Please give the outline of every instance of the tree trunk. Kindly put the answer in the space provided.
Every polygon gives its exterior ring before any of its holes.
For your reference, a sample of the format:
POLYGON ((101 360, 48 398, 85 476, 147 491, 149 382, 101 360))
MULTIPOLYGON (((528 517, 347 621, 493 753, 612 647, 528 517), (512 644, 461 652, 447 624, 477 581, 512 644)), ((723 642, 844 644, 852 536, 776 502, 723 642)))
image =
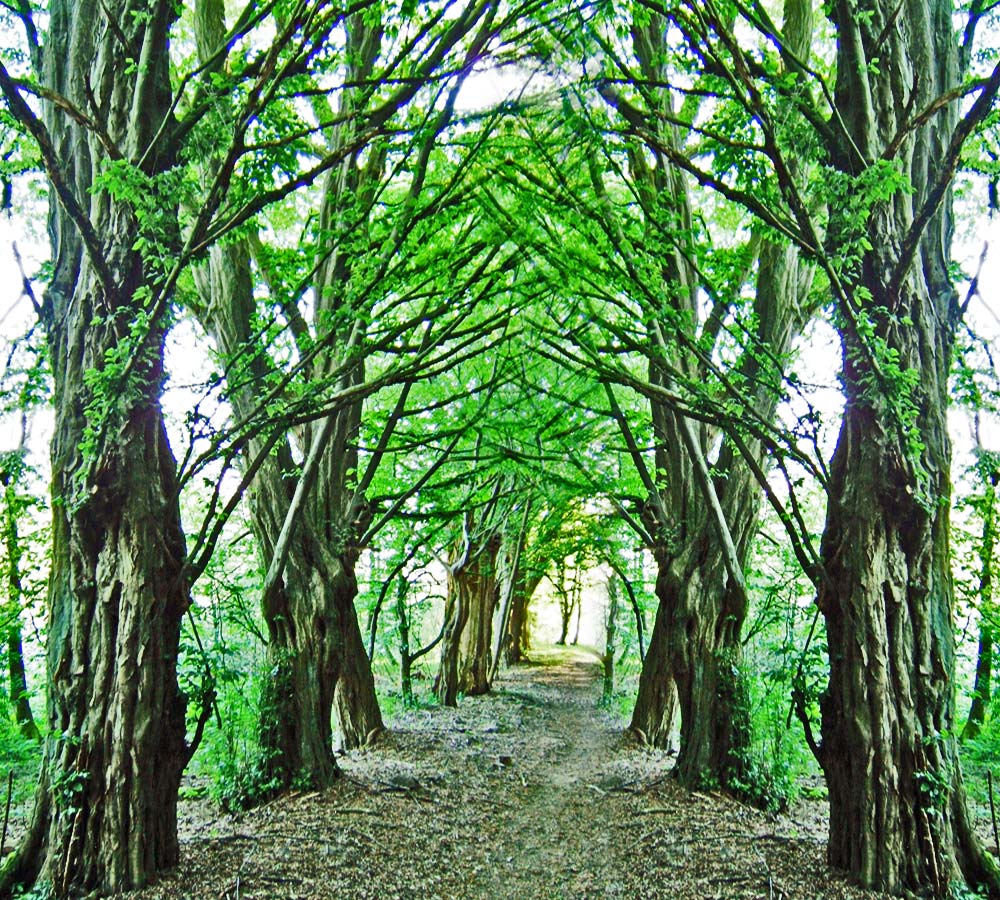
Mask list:
POLYGON ((466 567, 454 574, 450 585, 460 592, 468 612, 465 626, 460 639, 458 689, 468 696, 487 693, 491 688, 490 671, 492 656, 492 626, 494 613, 499 597, 499 585, 497 575, 497 559, 501 544, 499 535, 487 540, 471 566, 466 567))
POLYGON ((613 698, 615 677, 614 668, 616 633, 616 621, 619 603, 617 583, 613 574, 607 582, 608 600, 607 615, 605 627, 605 644, 604 653, 602 657, 603 672, 602 706, 610 707, 613 698))
POLYGON ((444 625, 439 670, 435 680, 434 690, 442 705, 453 707, 457 705, 459 682, 460 639, 468 617, 468 606, 464 593, 456 586, 452 586, 452 577, 449 573, 449 583, 444 612, 444 625))
POLYGON ((499 535, 492 535, 480 543, 467 548, 462 558, 449 567, 444 636, 442 641, 441 662, 435 688, 442 705, 455 706, 459 692, 470 695, 486 693, 490 688, 489 673, 492 649, 491 642, 493 613, 498 597, 496 565, 500 544, 499 535))
MULTIPOLYGON (((658 502, 648 504, 643 513, 651 534, 667 534, 672 539, 653 552, 657 562, 656 594, 659 603, 644 662, 631 728, 640 731, 652 746, 668 748, 675 709, 681 713, 680 744, 676 774, 687 786, 719 785, 753 801, 746 791, 751 735, 747 692, 741 670, 742 656, 741 631, 746 613, 746 598, 727 572, 720 526, 714 517, 705 488, 698 485, 690 452, 685 450, 680 418, 665 409, 657 409, 654 416, 663 445, 658 466, 671 474, 658 502)), ((764 422, 774 416, 781 376, 766 360, 782 360, 810 314, 806 299, 812 281, 812 269, 801 265, 793 249, 768 244, 761 250, 755 303, 757 330, 754 343, 741 362, 740 372, 747 382, 760 385, 751 405, 764 422)), ((711 484, 742 569, 756 531, 762 494, 748 461, 726 441, 713 467, 716 474, 711 484)), ((763 452, 758 442, 746 438, 746 448, 763 465, 763 452)), ((700 436, 703 449, 708 436, 700 436)))
POLYGON ((18 451, 14 472, 3 471, 1 478, 5 492, 3 538, 6 563, 7 599, 7 609, 1 611, 5 617, 9 616, 5 639, 7 654, 9 695, 18 728, 23 737, 35 741, 40 740, 41 735, 32 713, 26 675, 20 622, 24 596, 21 571, 21 562, 23 551, 18 526, 19 501, 17 497, 18 476, 23 467, 23 451, 18 451))
MULTIPOLYGON (((333 752, 332 712, 336 712, 341 747, 354 748, 383 727, 369 661, 362 642, 354 601, 357 592, 352 549, 342 535, 358 531, 347 521, 352 494, 345 482, 346 471, 356 466, 356 454, 349 446, 358 425, 360 410, 353 407, 339 411, 327 464, 321 466, 309 500, 300 511, 281 584, 263 610, 269 633, 268 660, 269 679, 261 709, 261 738, 269 776, 278 791, 304 779, 315 787, 327 785, 338 774, 333 752)), ((199 318, 216 341, 227 364, 227 377, 232 387, 229 397, 238 421, 250 422, 259 417, 257 386, 265 382, 273 367, 265 351, 255 344, 256 304, 253 289, 250 253, 244 240, 211 249, 207 264, 194 270, 201 298, 199 318)), ((283 438, 261 464, 250 490, 251 524, 265 560, 272 558, 293 497, 297 470, 288 438, 283 438)), ((199 0, 197 34, 201 56, 208 60, 226 37, 223 4, 215 0, 199 0)), ((335 202, 343 173, 338 169, 326 187, 324 211, 335 202)), ((266 433, 249 440, 245 456, 250 460, 266 450, 266 433)), ((320 277, 335 281, 348 278, 348 272, 328 273, 329 264, 319 264, 320 277)))
POLYGON ((19 619, 15 618, 7 628, 6 644, 8 664, 9 693, 18 729, 22 736, 28 740, 37 741, 42 738, 32 713, 26 676, 21 632, 19 619))
MULTIPOLYGON (((643 516, 657 564, 656 593, 659 603, 645 658, 631 728, 642 733, 653 746, 668 747, 676 698, 681 720, 676 776, 688 786, 718 785, 752 801, 760 799, 748 793, 751 728, 747 691, 743 675, 741 633, 748 603, 740 580, 757 527, 761 493, 750 463, 727 436, 708 476, 708 452, 716 436, 710 429, 654 402, 652 412, 657 442, 656 471, 662 473, 657 493, 645 506, 643 516), (727 541, 736 555, 727 563, 727 541)), ((736 367, 741 381, 754 387, 746 402, 755 419, 772 422, 782 390, 782 363, 812 311, 808 299, 813 277, 812 267, 801 263, 796 248, 763 240, 758 261, 753 334, 736 367)), ((668 164, 649 170, 638 153, 629 159, 651 193, 669 196, 672 228, 691 228, 691 204, 684 177, 668 164)), ((667 257, 663 268, 680 313, 696 322, 697 274, 678 250, 667 257)), ((663 39, 656 16, 633 34, 645 75, 653 81, 665 81, 655 54, 663 39)), ((666 345, 662 337, 650 356, 650 381, 667 389, 673 381, 656 355, 678 353, 673 365, 676 370, 698 372, 697 363, 666 345)), ((811 17, 791 15, 794 4, 786 6, 786 38, 799 53, 807 57, 811 36, 811 17)), ((764 463, 760 442, 746 437, 743 446, 759 467, 764 463)), ((678 148, 676 132, 662 135, 663 145, 678 148)))
MULTIPOLYGON (((49 881, 58 896, 138 888, 177 860, 176 809, 179 780, 187 758, 184 699, 178 688, 176 670, 181 616, 189 605, 174 465, 159 407, 162 377, 162 322, 147 317, 143 287, 156 292, 156 278, 134 248, 139 230, 129 206, 94 188, 92 178, 108 161, 103 143, 60 109, 46 105, 46 122, 57 157, 46 160, 52 182, 61 181, 62 191, 53 190, 50 224, 55 268, 43 307, 54 383, 55 428, 52 445, 53 551, 49 595, 47 739, 35 810, 27 835, 0 885, 0 895, 15 882, 49 881), (80 226, 86 209, 89 220, 86 254, 80 226), (124 374, 106 363, 115 359, 130 360, 124 374)), ((109 0, 101 12, 79 3, 52 0, 45 52, 44 84, 81 110, 97 106, 109 138, 128 152, 145 151, 168 114, 170 100, 167 35, 176 4, 150 2, 139 17, 121 0, 109 0), (121 78, 131 60, 142 59, 143 78, 121 78)), ((153 176, 171 162, 160 145, 152 144, 145 171, 153 176)))
POLYGON ((525 652, 530 649, 530 603, 545 574, 545 566, 541 566, 536 562, 519 567, 519 576, 515 586, 507 629, 506 646, 506 664, 512 665, 522 662, 525 657, 525 652))
MULTIPOLYGON (((906 132, 895 157, 910 185, 871 207, 858 264, 845 270, 840 305, 845 407, 838 444, 832 461, 827 518, 821 547, 825 578, 817 597, 826 622, 831 670, 828 687, 821 702, 823 739, 820 754, 830 797, 829 863, 847 870, 865 886, 893 893, 930 891, 943 898, 957 881, 984 885, 1000 896, 1000 877, 975 835, 968 815, 954 732, 954 645, 949 533, 951 451, 947 426, 948 384, 959 304, 949 273, 953 206, 945 184, 954 161, 948 150, 959 114, 954 102, 925 123, 906 132)), ((960 83, 952 4, 946 0, 907 3, 901 20, 891 4, 837 1, 831 12, 839 34, 835 100, 852 143, 838 149, 836 164, 851 174, 860 174, 879 155, 898 132, 901 112, 897 85, 907 84, 911 107, 924 108, 960 83)), ((851 224, 833 219, 830 234, 851 236, 851 224)), ((995 85, 979 101, 991 103, 995 85)))
MULTIPOLYGON (((968 819, 953 729, 953 689, 954 655, 950 574, 948 570, 948 455, 945 407, 948 349, 939 343, 918 345, 927 332, 903 339, 910 363, 924 368, 927 393, 920 415, 927 448, 920 456, 930 482, 918 483, 892 429, 873 428, 873 411, 853 372, 841 435, 832 471, 831 501, 822 545, 829 583, 818 599, 826 620, 831 670, 828 688, 822 700, 822 763, 829 790, 831 817, 828 858, 831 865, 848 870, 865 885, 890 892, 931 888, 937 896, 944 896, 951 882, 963 876, 978 884, 987 877, 984 858, 968 819), (925 506, 919 492, 930 489, 933 500, 925 506)), ((909 297, 911 309, 930 298, 909 297)))
POLYGON ((972 699, 968 717, 961 735, 963 741, 977 738, 985 721, 986 712, 992 699, 991 682, 993 651, 993 641, 992 626, 981 620, 972 699))
POLYGON ((340 746, 345 749, 355 748, 368 743, 385 728, 377 698, 372 668, 365 649, 354 603, 357 592, 356 578, 352 569, 348 577, 342 575, 338 580, 338 590, 335 596, 337 607, 337 632, 333 641, 340 646, 342 655, 341 666, 334 693, 334 703, 340 746))
POLYGON ((397 616, 400 645, 400 672, 401 690, 404 706, 411 708, 414 704, 412 681, 412 667, 413 657, 411 652, 409 619, 405 600, 408 588, 407 582, 402 573, 398 576, 395 608, 397 616))
POLYGON ((573 646, 577 646, 579 642, 580 628, 582 616, 582 582, 580 579, 581 573, 578 572, 578 577, 574 585, 574 607, 576 615, 576 621, 572 643, 573 646))
POLYGON ((979 550, 980 572, 978 594, 980 620, 979 627, 980 631, 971 708, 961 736, 964 741, 978 736, 985 719, 992 696, 993 624, 996 612, 993 597, 993 580, 996 508, 996 482, 1000 476, 994 471, 985 473, 984 482, 985 491, 982 500, 983 527, 979 550))

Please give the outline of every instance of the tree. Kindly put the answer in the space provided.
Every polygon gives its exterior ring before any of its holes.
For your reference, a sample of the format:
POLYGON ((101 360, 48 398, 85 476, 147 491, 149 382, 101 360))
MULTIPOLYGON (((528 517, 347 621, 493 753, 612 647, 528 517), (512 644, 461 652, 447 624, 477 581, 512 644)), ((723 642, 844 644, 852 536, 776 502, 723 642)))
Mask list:
MULTIPOLYGON (((676 773, 685 784, 716 783, 748 797, 749 720, 740 664, 740 633, 747 606, 744 570, 762 496, 756 473, 765 465, 776 410, 786 391, 783 380, 793 343, 815 308, 812 269, 786 241, 740 222, 723 201, 715 209, 725 224, 715 232, 693 211, 693 180, 677 160, 697 153, 724 163, 742 138, 748 114, 726 96, 711 71, 678 72, 667 44, 673 12, 640 5, 624 23, 619 13, 590 22, 589 39, 603 69, 579 82, 558 111, 579 135, 572 145, 583 179, 542 143, 535 143, 552 178, 542 189, 545 213, 576 238, 569 248, 538 240, 539 251, 571 291, 547 328, 553 352, 600 384, 605 414, 616 424, 640 485, 610 489, 624 518, 633 526, 656 561, 658 610, 645 660, 631 728, 656 747, 669 744, 675 709, 681 712, 681 738, 676 773), (744 387, 738 403, 720 416, 712 398, 734 382, 744 387), (743 435, 730 435, 722 420, 750 423, 743 435), (742 231, 735 246, 729 230, 734 217, 742 231), (595 105, 592 89, 599 92, 611 110, 595 105), (573 211, 558 221, 558 205, 573 211), (756 282, 751 300, 746 295, 750 278, 756 282), (615 35, 628 35, 623 47, 615 35)), ((812 20, 800 4, 788 4, 788 40, 808 54, 812 20)), ((523 179, 538 194, 539 178, 525 174, 523 179)), ((788 100, 788 119, 796 118, 794 105, 788 100)))
POLYGON ((967 719, 961 735, 963 741, 977 737, 984 723, 992 698, 992 685, 996 619, 996 604, 994 598, 994 575, 997 565, 995 550, 997 526, 997 502, 996 489, 1000 479, 1000 460, 995 453, 987 452, 981 445, 976 448, 975 474, 982 492, 969 502, 983 522, 976 549, 978 575, 975 590, 975 603, 979 616, 979 634, 972 699, 967 719))
POLYGON ((668 141, 654 141, 660 152, 698 181, 745 207, 815 260, 827 281, 842 343, 845 410, 826 485, 829 506, 818 561, 794 518, 794 489, 787 506, 759 479, 817 587, 817 604, 825 619, 831 670, 822 704, 822 742, 812 741, 829 785, 831 812, 828 860, 866 885, 887 891, 926 890, 943 897, 958 880, 1000 891, 995 867, 982 850, 970 826, 954 739, 952 599, 948 538, 950 448, 946 428, 947 392, 955 329, 962 311, 950 275, 951 185, 963 142, 990 109, 1000 85, 1000 68, 967 86, 960 83, 960 57, 969 60, 969 42, 984 9, 973 8, 962 54, 952 25, 952 3, 941 1, 898 7, 889 4, 836 2, 827 9, 836 35, 836 79, 832 92, 808 59, 800 57, 760 7, 736 8, 740 23, 767 35, 786 68, 828 104, 828 116, 804 93, 795 102, 826 155, 821 179, 804 188, 797 182, 784 126, 788 83, 768 80, 765 68, 735 35, 734 22, 713 5, 677 4, 668 8, 669 23, 687 51, 720 73, 732 96, 754 117, 757 136, 738 153, 748 166, 764 164, 775 177, 776 193, 755 193, 706 171, 668 141), (959 100, 978 93, 962 117, 959 100))
MULTIPOLYGON (((29 107, 6 67, 0 67, 0 86, 10 112, 39 145, 52 190, 50 216, 54 269, 39 310, 47 334, 56 422, 52 445, 53 551, 49 598, 48 673, 48 737, 36 805, 27 836, 0 878, 0 893, 16 882, 50 881, 58 895, 94 890, 113 891, 138 886, 177 859, 176 806, 178 783, 189 754, 185 741, 184 700, 177 686, 176 665, 180 619, 189 603, 175 471, 158 401, 162 382, 164 270, 140 249, 148 227, 132 203, 108 190, 98 176, 115 159, 129 159, 144 178, 156 179, 173 164, 167 36, 175 4, 152 2, 141 16, 130 16, 127 3, 106 3, 97 28, 92 10, 57 0, 50 4, 44 51, 31 43, 43 96, 62 98, 64 103, 45 102, 41 120, 29 107), (118 75, 138 59, 143 73, 137 84, 118 75), (95 98, 103 112, 99 127, 84 111, 95 98)), ((164 197, 160 222, 169 226, 173 211, 164 197)))
MULTIPOLYGON (((316 131, 323 137, 322 151, 339 161, 326 177, 318 200, 319 218, 290 239, 300 247, 297 253, 255 237, 212 248, 207 265, 194 269, 202 300, 195 308, 221 350, 236 419, 249 423, 260 415, 260 387, 283 377, 274 357, 289 352, 282 332, 289 331, 303 394, 339 393, 331 408, 276 441, 274 425, 249 437, 242 456, 249 475, 254 528, 268 567, 262 594, 273 680, 262 704, 262 740, 274 783, 283 787, 304 776, 323 785, 335 775, 329 711, 335 709, 341 745, 355 748, 382 729, 382 720, 355 610, 357 557, 387 521, 367 495, 383 462, 392 454, 396 430, 412 410, 413 382, 439 371, 442 360, 486 335, 499 319, 495 313, 475 316, 502 266, 490 265, 497 254, 470 228, 453 224, 474 215, 462 180, 484 136, 451 140, 451 150, 466 153, 457 165, 444 157, 438 146, 452 122, 457 95, 481 46, 508 26, 487 3, 476 3, 454 19, 402 20, 373 6, 344 18, 343 83, 332 101, 314 87, 324 62, 299 90, 310 102, 316 121, 299 122, 291 105, 268 110, 276 131, 301 154, 301 136, 316 131), (253 346, 262 313, 255 296, 253 265, 268 284, 268 307, 280 310, 278 337, 268 354, 253 346), (298 477, 297 448, 309 460, 298 477)), ((220 73, 225 32, 222 3, 203 0, 195 23, 201 59, 220 73)))

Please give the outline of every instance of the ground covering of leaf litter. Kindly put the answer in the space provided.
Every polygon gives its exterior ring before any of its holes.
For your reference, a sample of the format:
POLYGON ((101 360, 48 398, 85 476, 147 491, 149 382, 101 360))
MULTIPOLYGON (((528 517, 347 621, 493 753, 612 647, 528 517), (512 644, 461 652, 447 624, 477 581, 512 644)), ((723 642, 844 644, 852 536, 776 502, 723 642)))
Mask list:
POLYGON ((502 674, 491 696, 463 699, 457 709, 416 710, 400 715, 374 746, 341 757, 344 777, 328 791, 292 794, 241 816, 206 816, 207 800, 181 804, 182 862, 154 886, 128 895, 133 900, 270 900, 274 898, 370 898, 374 900, 568 900, 624 898, 814 900, 879 897, 851 886, 824 865, 825 828, 815 802, 784 815, 767 815, 715 794, 683 791, 669 779, 670 756, 643 749, 622 736, 621 723, 598 709, 599 671, 595 658, 581 649, 535 650, 532 663, 502 674))

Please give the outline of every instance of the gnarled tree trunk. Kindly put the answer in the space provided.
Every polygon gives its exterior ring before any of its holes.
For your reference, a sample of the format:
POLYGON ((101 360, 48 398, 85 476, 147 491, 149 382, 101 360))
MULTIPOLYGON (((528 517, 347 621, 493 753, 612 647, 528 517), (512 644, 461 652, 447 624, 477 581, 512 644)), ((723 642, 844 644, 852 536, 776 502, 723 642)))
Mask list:
MULTIPOLYGON (((687 785, 716 784, 747 797, 751 727, 747 692, 742 671, 741 629, 748 609, 742 574, 757 527, 761 494, 753 469, 763 467, 763 449, 757 440, 744 436, 741 451, 727 435, 709 474, 708 453, 715 436, 711 430, 653 401, 653 421, 658 443, 656 469, 663 474, 657 493, 642 510, 657 565, 656 594, 659 602, 630 727, 655 746, 668 747, 675 708, 680 714, 680 744, 675 774, 687 785)), ((772 422, 781 393, 782 363, 812 312, 807 300, 812 281, 812 267, 802 264, 794 248, 762 240, 758 258, 757 289, 754 300, 755 332, 737 367, 741 382, 756 386, 746 404, 760 422, 772 422)), ((650 172, 636 154, 632 166, 655 194, 668 197, 679 229, 691 227, 691 204, 682 175, 665 164, 650 172)), ((676 250, 664 263, 664 274, 680 313, 696 319, 697 276, 682 253, 676 250)), ((655 18, 634 32, 638 54, 648 78, 664 81, 655 60, 662 32, 655 18)), ((801 3, 786 6, 787 36, 799 53, 807 53, 811 36, 811 17, 790 14, 801 3)), ((699 363, 663 343, 657 350, 679 371, 697 372, 699 363)), ((653 352, 649 380, 667 389, 673 382, 653 352)), ((663 146, 676 146, 677 136, 672 132, 662 135, 663 146)))
POLYGON ((491 535, 480 544, 469 545, 449 568, 444 635, 442 642, 441 661, 435 689, 442 705, 455 706, 459 692, 470 695, 486 693, 490 688, 491 643, 493 614, 498 598, 498 586, 496 566, 500 545, 499 535, 491 535))
MULTIPOLYGON (((106 144, 61 108, 45 104, 45 121, 52 144, 45 160, 53 187, 50 223, 55 267, 43 307, 54 382, 55 427, 52 445, 53 550, 49 597, 48 666, 48 735, 35 810, 27 836, 0 884, 2 894, 15 882, 49 881, 58 896, 125 890, 146 884, 159 870, 177 862, 176 808, 178 785, 188 754, 185 744, 185 706, 176 675, 180 620, 189 603, 174 463, 160 414, 163 326, 146 304, 156 297, 157 276, 134 249, 140 231, 129 205, 95 189, 94 177, 108 161, 106 144), (108 367, 113 359, 129 360, 124 372, 108 367)), ((45 51, 44 84, 79 109, 99 108, 107 138, 129 158, 145 155, 143 170, 152 177, 171 163, 170 152, 154 139, 169 110, 167 34, 176 6, 171 2, 149 2, 139 16, 122 0, 110 0, 98 7, 52 0, 45 51), (142 78, 125 80, 120 74, 132 60, 142 61, 142 78)))
MULTIPOLYGON (((952 4, 945 0, 896 4, 837 0, 831 12, 839 34, 835 100, 851 143, 837 148, 836 164, 851 175, 860 174, 896 140, 893 156, 910 186, 875 204, 864 226, 865 245, 858 264, 844 272, 840 303, 845 409, 833 462, 822 554, 826 580, 817 595, 826 622, 831 672, 821 705, 823 741, 819 752, 829 788, 831 823, 827 859, 865 884, 887 892, 926 891, 944 897, 956 882, 984 884, 1000 896, 1000 878, 975 836, 968 816, 954 732, 954 645, 951 571, 949 566, 950 448, 947 420, 948 384, 959 304, 950 276, 951 198, 947 186, 958 157, 953 138, 958 120, 957 102, 900 136, 903 84, 910 108, 925 109, 960 83, 952 4)), ((997 74, 972 110, 983 116, 996 93, 997 74)), ((835 211, 830 233, 851 236, 851 224, 837 221, 835 211)))

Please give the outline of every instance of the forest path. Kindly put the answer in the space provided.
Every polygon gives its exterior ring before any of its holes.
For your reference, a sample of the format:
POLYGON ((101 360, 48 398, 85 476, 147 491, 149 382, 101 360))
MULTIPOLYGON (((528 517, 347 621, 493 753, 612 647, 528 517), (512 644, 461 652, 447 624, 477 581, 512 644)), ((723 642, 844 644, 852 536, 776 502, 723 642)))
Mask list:
POLYGON ((621 736, 622 723, 598 708, 600 669, 594 654, 575 648, 542 648, 531 651, 531 663, 503 673, 491 695, 461 699, 457 709, 417 709, 388 716, 392 729, 372 747, 341 758, 344 777, 329 791, 293 794, 241 816, 220 816, 206 800, 181 806, 182 862, 157 885, 130 896, 146 900, 273 900, 333 900, 608 900, 622 898, 809 900, 874 897, 847 885, 825 870, 823 835, 811 821, 765 815, 712 793, 683 792, 669 778, 670 756, 641 749, 621 736))

